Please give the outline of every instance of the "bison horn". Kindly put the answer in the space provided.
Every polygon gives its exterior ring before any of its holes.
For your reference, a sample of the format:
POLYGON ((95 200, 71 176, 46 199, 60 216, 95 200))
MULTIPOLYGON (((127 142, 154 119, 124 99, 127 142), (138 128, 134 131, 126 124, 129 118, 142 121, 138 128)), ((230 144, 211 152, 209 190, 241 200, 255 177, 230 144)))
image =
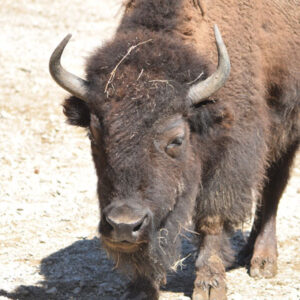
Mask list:
POLYGON ((198 84, 194 84, 189 90, 188 94, 188 98, 191 102, 192 105, 194 105, 209 97, 223 86, 228 78, 230 73, 230 61, 228 53, 225 45, 223 41, 219 30, 217 26, 218 25, 214 25, 214 30, 216 42, 218 53, 218 66, 216 71, 209 77, 203 81, 199 82, 198 84))
POLYGON ((49 67, 50 73, 53 78, 61 87, 80 99, 86 101, 87 97, 87 87, 88 83, 84 80, 70 73, 63 68, 60 61, 63 51, 66 46, 71 38, 71 34, 68 34, 60 43, 56 48, 52 54, 49 63, 49 67))

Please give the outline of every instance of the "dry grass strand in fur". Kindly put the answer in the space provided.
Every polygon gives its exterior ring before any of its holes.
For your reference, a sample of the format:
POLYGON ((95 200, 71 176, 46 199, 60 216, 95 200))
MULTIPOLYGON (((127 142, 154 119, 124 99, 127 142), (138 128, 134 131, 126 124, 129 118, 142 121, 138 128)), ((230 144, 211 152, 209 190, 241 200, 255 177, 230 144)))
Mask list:
POLYGON ((177 272, 177 269, 179 265, 182 271, 183 265, 184 267, 183 263, 190 255, 191 257, 191 253, 189 254, 185 257, 176 261, 173 265, 172 267, 171 265, 171 270, 174 270, 172 271, 177 272))
POLYGON ((117 70, 121 63, 125 60, 127 56, 129 56, 132 51, 139 46, 140 46, 153 40, 151 39, 149 39, 149 40, 141 42, 137 44, 130 47, 127 52, 118 63, 112 71, 105 87, 105 89, 104 91, 107 95, 108 97, 108 88, 109 86, 112 82, 115 76, 117 70))

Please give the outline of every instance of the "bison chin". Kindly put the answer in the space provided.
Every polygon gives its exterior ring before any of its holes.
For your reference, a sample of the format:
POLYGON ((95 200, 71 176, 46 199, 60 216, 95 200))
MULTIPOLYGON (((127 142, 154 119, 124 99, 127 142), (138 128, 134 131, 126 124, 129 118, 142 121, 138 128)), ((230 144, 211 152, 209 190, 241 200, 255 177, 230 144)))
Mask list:
POLYGON ((142 251, 145 246, 146 246, 147 242, 140 242, 132 243, 125 241, 121 242, 117 242, 110 239, 102 236, 101 239, 105 248, 106 248, 108 252, 113 251, 113 252, 126 253, 133 253, 139 251, 139 250, 142 251))
POLYGON ((180 256, 180 238, 176 238, 177 231, 170 231, 166 228, 160 228, 162 229, 150 231, 147 236, 147 240, 143 239, 134 243, 130 243, 125 241, 117 242, 106 236, 101 235, 102 246, 105 250, 110 258, 112 258, 115 263, 115 267, 128 276, 133 279, 134 278, 146 277, 150 280, 159 283, 165 283, 165 271, 175 264, 173 263, 179 260, 180 256))

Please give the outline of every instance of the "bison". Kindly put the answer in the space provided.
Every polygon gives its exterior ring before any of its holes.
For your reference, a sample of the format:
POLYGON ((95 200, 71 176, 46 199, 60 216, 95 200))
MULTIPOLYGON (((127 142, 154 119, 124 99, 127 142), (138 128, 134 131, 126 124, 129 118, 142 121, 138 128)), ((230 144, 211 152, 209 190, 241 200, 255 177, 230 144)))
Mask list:
POLYGON ((276 215, 279 200, 287 183, 292 162, 299 145, 300 135, 300 47, 299 8, 294 1, 264 0, 260 1, 152 0, 127 0, 123 17, 113 39, 94 52, 87 62, 85 80, 65 70, 59 62, 70 35, 59 44, 50 59, 50 72, 55 81, 72 95, 64 101, 64 112, 70 124, 86 128, 91 142, 91 150, 98 178, 98 192, 101 216, 99 228, 103 245, 119 267, 130 271, 133 280, 123 299, 159 299, 159 285, 165 283, 167 270, 180 258, 180 237, 184 231, 192 229, 198 249, 193 299, 226 299, 225 269, 238 259, 230 248, 229 238, 237 225, 251 218, 252 207, 256 207, 255 220, 247 245, 243 250, 244 257, 249 259, 249 271, 251 276, 273 277, 277 270, 276 215))

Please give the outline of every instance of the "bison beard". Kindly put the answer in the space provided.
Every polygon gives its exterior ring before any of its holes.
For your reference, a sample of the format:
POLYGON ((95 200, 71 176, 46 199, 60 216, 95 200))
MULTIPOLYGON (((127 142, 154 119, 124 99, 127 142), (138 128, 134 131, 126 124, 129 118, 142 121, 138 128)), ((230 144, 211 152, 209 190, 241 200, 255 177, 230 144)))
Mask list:
POLYGON ((88 60, 86 81, 61 68, 60 57, 71 36, 66 37, 54 52, 50 60, 50 72, 56 82, 73 95, 64 101, 64 112, 70 124, 87 128, 98 178, 98 192, 101 215, 100 232, 104 246, 119 268, 129 268, 133 281, 123 299, 158 299, 159 285, 165 282, 166 272, 180 260, 180 235, 192 224, 199 251, 196 263, 196 279, 194 285, 193 299, 226 299, 225 268, 232 264, 234 257, 228 240, 235 226, 250 218, 252 207, 257 204, 255 220, 248 243, 241 255, 241 261, 250 263, 250 276, 273 277, 277 272, 276 215, 279 200, 289 177, 289 171, 300 140, 299 46, 297 42, 300 29, 294 14, 285 16, 296 9, 291 2, 280 5, 270 0, 249 2, 244 1, 154 0, 130 0, 114 39, 96 51, 88 60), (215 26, 215 46, 211 29, 214 22, 220 26, 231 60, 231 75, 228 81, 230 66, 227 50, 215 26), (215 72, 215 58, 218 53, 218 66, 215 72))

